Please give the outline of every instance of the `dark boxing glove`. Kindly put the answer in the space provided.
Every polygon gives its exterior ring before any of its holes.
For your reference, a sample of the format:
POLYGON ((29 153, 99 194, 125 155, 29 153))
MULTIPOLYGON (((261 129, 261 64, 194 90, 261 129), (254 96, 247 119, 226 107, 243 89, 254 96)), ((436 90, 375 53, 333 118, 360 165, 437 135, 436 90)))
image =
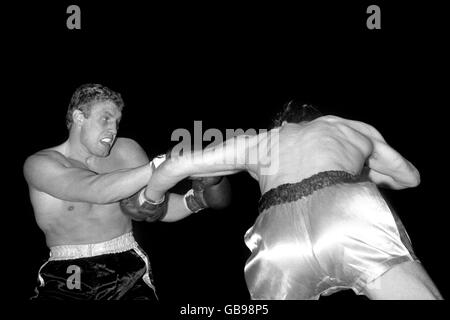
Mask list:
POLYGON ((205 208, 222 209, 228 206, 231 201, 231 190, 228 178, 220 176, 221 177, 205 177, 192 179, 192 189, 187 192, 184 197, 186 207, 192 212, 197 212, 205 208))
POLYGON ((120 204, 121 209, 124 214, 130 216, 133 220, 138 221, 143 221, 152 222, 160 220, 164 218, 167 212, 168 203, 169 197, 169 193, 166 193, 164 197, 161 201, 155 202, 145 197, 145 188, 131 197, 130 197, 121 201, 120 204))

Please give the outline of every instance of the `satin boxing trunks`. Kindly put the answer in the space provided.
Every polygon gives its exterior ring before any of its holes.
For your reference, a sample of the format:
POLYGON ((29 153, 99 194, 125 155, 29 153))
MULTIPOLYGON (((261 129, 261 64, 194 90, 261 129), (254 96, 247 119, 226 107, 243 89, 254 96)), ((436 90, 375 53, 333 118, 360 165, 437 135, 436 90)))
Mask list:
POLYGON ((293 184, 284 184, 270 190, 263 195, 259 203, 259 215, 255 223, 245 234, 245 241, 252 254, 245 265, 245 278, 252 299, 273 299, 277 300, 290 299, 318 299, 321 294, 327 295, 342 289, 352 289, 357 294, 361 294, 365 287, 395 265, 408 261, 418 261, 413 252, 410 240, 402 223, 383 198, 375 184, 359 176, 355 176, 343 171, 325 171, 293 184))
POLYGON ((36 295, 31 299, 44 300, 131 300, 147 300, 158 301, 151 278, 151 271, 148 258, 139 246, 131 232, 108 241, 99 243, 82 245, 67 245, 50 247, 50 258, 41 267, 38 274, 39 285, 36 289, 36 295))

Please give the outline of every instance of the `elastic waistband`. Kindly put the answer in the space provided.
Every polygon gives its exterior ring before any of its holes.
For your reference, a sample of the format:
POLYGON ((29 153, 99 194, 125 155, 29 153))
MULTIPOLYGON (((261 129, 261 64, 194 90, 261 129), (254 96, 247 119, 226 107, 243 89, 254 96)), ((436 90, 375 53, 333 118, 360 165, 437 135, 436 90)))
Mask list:
POLYGON ((130 250, 139 247, 133 236, 132 232, 129 232, 111 240, 99 243, 78 245, 66 245, 56 246, 50 247, 50 256, 49 260, 65 260, 83 258, 96 256, 106 254, 118 253, 130 250))
POLYGON ((291 183, 283 184, 264 193, 259 202, 259 213, 275 205, 296 201, 311 194, 320 189, 340 183, 368 181, 367 179, 359 175, 353 175, 344 171, 325 171, 316 174, 297 183, 291 183))

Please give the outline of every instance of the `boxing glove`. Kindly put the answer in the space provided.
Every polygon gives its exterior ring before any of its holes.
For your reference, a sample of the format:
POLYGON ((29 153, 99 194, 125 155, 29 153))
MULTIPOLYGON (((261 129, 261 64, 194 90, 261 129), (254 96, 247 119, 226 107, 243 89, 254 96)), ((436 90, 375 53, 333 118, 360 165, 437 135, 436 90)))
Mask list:
POLYGON ((204 177, 192 179, 192 189, 187 192, 184 197, 187 208, 194 213, 206 208, 219 209, 223 209, 229 205, 231 201, 231 190, 229 182, 227 178, 222 176, 216 177, 204 177))
POLYGON ((166 193, 163 200, 157 203, 145 198, 144 191, 145 193, 145 188, 139 192, 131 197, 124 199, 120 203, 120 208, 124 214, 130 216, 133 220, 138 221, 143 221, 152 222, 160 220, 164 218, 167 212, 168 206, 168 202, 170 194, 166 193))

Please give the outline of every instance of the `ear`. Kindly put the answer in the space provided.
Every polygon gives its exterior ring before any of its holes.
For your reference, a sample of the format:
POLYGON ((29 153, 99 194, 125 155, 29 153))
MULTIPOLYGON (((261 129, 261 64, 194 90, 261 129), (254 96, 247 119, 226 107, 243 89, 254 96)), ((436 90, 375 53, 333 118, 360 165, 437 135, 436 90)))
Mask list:
POLYGON ((74 110, 72 114, 73 120, 73 121, 77 126, 81 126, 82 125, 84 120, 85 120, 84 114, 79 110, 74 110))

